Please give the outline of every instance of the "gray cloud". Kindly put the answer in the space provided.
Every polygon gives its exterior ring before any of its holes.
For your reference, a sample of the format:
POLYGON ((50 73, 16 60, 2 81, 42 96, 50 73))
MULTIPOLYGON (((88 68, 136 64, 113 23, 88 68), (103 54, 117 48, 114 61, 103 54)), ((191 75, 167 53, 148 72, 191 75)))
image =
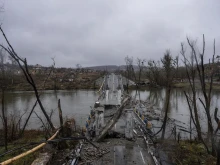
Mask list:
POLYGON ((203 32, 206 36, 207 48, 207 60, 211 55, 213 39, 216 38, 217 45, 216 47, 218 51, 220 37, 219 28, 220 24, 218 20, 220 13, 220 2, 217 0, 177 0, 171 0, 167 1, 161 0, 155 1, 111 0, 106 1, 100 0, 91 0, 87 1, 83 0, 67 0, 63 1, 57 0, 18 0, 9 0, 4 3, 5 12, 1 13, 1 21, 6 34, 19 55, 27 58, 30 64, 34 64, 38 63, 47 66, 51 64, 51 57, 56 57, 56 66, 74 67, 78 62, 83 66, 87 66, 111 64, 119 65, 124 63, 124 57, 128 55, 137 58, 153 59, 158 60, 163 56, 163 52, 167 49, 171 49, 173 55, 177 55, 179 51, 181 41, 186 41, 186 36, 190 36, 191 38, 198 39, 198 44, 201 43, 201 39, 203 32))

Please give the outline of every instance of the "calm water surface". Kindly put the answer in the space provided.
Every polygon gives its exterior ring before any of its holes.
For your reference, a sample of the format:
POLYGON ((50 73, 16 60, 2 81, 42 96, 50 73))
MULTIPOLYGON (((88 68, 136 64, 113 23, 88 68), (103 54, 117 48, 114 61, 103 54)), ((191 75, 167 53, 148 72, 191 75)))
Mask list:
MULTIPOLYGON (((52 118, 54 124, 59 126, 59 122, 57 107, 57 103, 58 99, 61 99, 61 104, 63 113, 63 117, 74 117, 76 120, 78 125, 82 126, 85 122, 88 115, 90 111, 90 106, 92 106, 97 99, 98 95, 96 91, 90 90, 73 90, 69 91, 63 90, 61 91, 44 91, 41 97, 42 102, 45 108, 48 112, 54 111, 52 118)), ((33 92, 10 92, 6 93, 6 109, 9 116, 13 114, 18 116, 22 114, 27 111, 23 118, 25 119, 30 111, 35 101, 35 96, 33 92)), ((189 112, 187 103, 182 89, 173 89, 171 96, 169 113, 169 117, 176 119, 184 123, 187 128, 189 125, 189 112)), ((165 99, 165 89, 148 89, 150 90, 141 91, 137 94, 137 98, 141 98, 143 100, 149 101, 153 104, 155 109, 163 110, 163 106, 165 99)), ((32 113, 32 116, 28 126, 29 129, 34 128, 40 128, 42 124, 40 122, 36 115, 32 113)), ((220 107, 220 102, 218 101, 220 96, 220 91, 214 91, 212 101, 212 116, 215 107, 220 107)), ((200 105, 200 112, 199 114, 202 122, 206 123, 205 119, 204 110, 200 105)), ((43 119, 44 118, 40 109, 38 105, 35 109, 36 113, 40 115, 43 119)), ((131 95, 135 96, 136 91, 131 91, 131 95)), ((197 93, 201 95, 200 91, 197 93)), ((205 124, 204 125, 205 130, 205 124)))
MULTIPOLYGON (((41 96, 41 100, 43 105, 48 113, 50 113, 52 109, 53 111, 52 120, 55 125, 59 125, 59 119, 57 105, 58 99, 62 100, 61 101, 61 106, 64 119, 65 117, 69 118, 74 117, 76 120, 78 125, 84 125, 86 118, 87 117, 90 110, 90 106, 93 105, 96 100, 98 96, 96 92, 95 91, 79 90, 73 90, 69 91, 63 90, 61 91, 44 91, 42 95, 41 96)), ((33 106, 36 100, 34 93, 35 92, 27 92, 21 91, 23 92, 10 92, 6 93, 6 110, 9 116, 12 114, 14 114, 18 116, 21 115, 26 111, 27 111, 23 118, 26 119, 33 106)), ((34 115, 33 113, 28 126, 29 129, 34 128, 38 128, 42 125, 41 123, 35 114, 34 115)), ((35 109, 35 112, 44 119, 44 117, 42 114, 40 107, 37 105, 35 109)))
MULTIPOLYGON (((183 89, 179 89, 177 88, 172 90, 171 94, 169 111, 168 112, 168 116, 173 119, 179 121, 179 124, 187 129, 189 129, 190 125, 190 114, 187 102, 184 93, 183 89)), ((163 112, 163 108, 165 100, 165 89, 148 89, 150 90, 140 91, 138 94, 136 91, 132 91, 132 95, 133 95, 140 99, 148 101, 153 104, 154 109, 157 109, 163 112)), ((220 100, 219 102, 220 95, 220 91, 212 91, 211 114, 214 119, 214 111, 215 107, 216 107, 220 108, 220 100)), ((199 116, 201 123, 203 131, 206 132, 207 130, 207 125, 205 113, 204 109, 201 105, 201 102, 197 98, 197 103, 199 111, 199 116)), ((203 99, 201 91, 197 91, 197 96, 203 99)), ((216 129, 216 124, 214 120, 213 123, 216 129)), ((190 91, 185 91, 188 92, 190 91)))

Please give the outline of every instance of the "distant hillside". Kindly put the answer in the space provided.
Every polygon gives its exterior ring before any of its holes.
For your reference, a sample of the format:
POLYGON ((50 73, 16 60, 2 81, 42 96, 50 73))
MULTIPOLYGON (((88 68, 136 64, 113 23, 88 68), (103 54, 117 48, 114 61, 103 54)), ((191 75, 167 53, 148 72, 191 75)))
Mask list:
MULTIPOLYGON (((102 66, 98 66, 86 67, 87 69, 91 69, 95 70, 106 71, 104 70, 109 71, 124 70, 126 69, 126 66, 124 65, 116 66, 118 65, 104 65, 102 66)), ((137 70, 139 68, 136 66, 134 66, 134 70, 137 70)))
POLYGON ((105 65, 101 66, 98 66, 86 67, 87 69, 91 69, 105 71, 105 70, 108 71, 114 71, 119 69, 119 66, 115 65, 105 65))

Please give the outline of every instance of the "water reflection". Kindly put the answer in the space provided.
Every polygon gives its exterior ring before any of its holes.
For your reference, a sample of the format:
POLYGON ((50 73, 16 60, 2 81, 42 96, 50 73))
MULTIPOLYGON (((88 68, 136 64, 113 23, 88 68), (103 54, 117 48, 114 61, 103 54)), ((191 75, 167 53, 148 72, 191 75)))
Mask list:
MULTIPOLYGON (((85 122, 90 110, 90 106, 93 105, 96 100, 98 96, 95 91, 89 90, 91 91, 85 90, 76 90, 66 91, 62 90, 64 91, 44 91, 41 95, 41 99, 44 106, 47 112, 50 113, 51 110, 55 110, 52 119, 53 123, 58 126, 59 125, 58 120, 57 102, 59 98, 60 99, 63 112, 63 117, 66 118, 75 117, 76 120, 79 125, 84 125, 85 122)), ((26 114, 24 115, 24 119, 26 119, 30 111, 36 100, 34 93, 35 92, 8 92, 5 97, 6 103, 6 108, 7 114, 15 114, 19 115, 19 113, 21 114, 26 110, 28 110, 26 114)), ((29 123, 28 128, 37 128, 41 127, 41 124, 35 114, 32 114, 32 116, 29 123)), ((43 118, 44 118, 38 105, 37 105, 35 109, 36 113, 43 118)))
MULTIPOLYGON (((89 90, 69 90, 67 91, 64 90, 60 91, 43 91, 41 98, 43 104, 48 113, 53 109, 55 111, 53 117, 53 123, 58 126, 59 124, 58 114, 57 107, 57 103, 58 99, 61 99, 61 104, 63 112, 63 116, 69 118, 74 116, 79 126, 80 125, 83 126, 88 116, 90 110, 90 106, 92 106, 98 97, 97 91, 89 90)), ((27 117, 30 111, 36 100, 33 92, 7 92, 5 98, 6 96, 6 110, 9 115, 14 113, 17 115, 22 114, 25 110, 29 111, 24 115, 24 119, 27 117)), ((176 119, 184 123, 185 128, 189 126, 189 111, 185 96, 182 89, 173 89, 171 92, 170 107, 168 116, 171 118, 176 119)), ((148 101, 154 105, 154 108, 158 109, 162 111, 165 100, 165 89, 149 89, 142 91, 131 91, 132 95, 143 100, 148 101)), ((215 107, 220 107, 220 102, 218 102, 220 95, 220 91, 213 91, 211 111, 213 117, 215 107)), ((29 123, 28 128, 39 128, 41 125, 38 118, 33 114, 29 123)), ((203 129, 206 129, 206 120, 203 107, 199 106, 200 111, 199 113, 201 121, 204 125, 203 129)), ((38 105, 35 110, 40 116, 44 118, 38 105)), ((197 91, 198 96, 202 96, 200 91, 197 91)), ((197 105, 200 105, 199 100, 197 105)))
MULTIPOLYGON (((189 128, 190 118, 190 114, 187 102, 184 93, 183 89, 177 89, 179 88, 175 89, 172 89, 171 94, 169 110, 168 116, 173 119, 175 119, 181 122, 183 127, 188 128, 189 128)), ((139 99, 139 97, 143 100, 148 101, 153 104, 155 109, 160 109, 162 113, 165 100, 165 89, 148 89, 150 90, 138 91, 140 92, 138 98, 137 97, 135 98, 139 99)), ((201 105, 200 101, 197 98, 197 103, 199 111, 199 115, 203 131, 207 131, 207 127, 205 113, 204 109, 201 105)), ((212 94, 211 111, 210 109, 212 117, 214 117, 214 111, 215 107, 219 107, 220 109, 220 102, 218 102, 220 96, 220 92, 218 91, 213 91, 212 94)), ((197 96, 202 98, 202 93, 198 89, 197 94, 197 96)), ((135 91, 131 91, 132 96, 136 96, 136 92, 135 91)), ((216 127, 216 123, 213 121, 214 126, 216 127)), ((185 92, 189 92, 191 91, 187 91, 185 92)))

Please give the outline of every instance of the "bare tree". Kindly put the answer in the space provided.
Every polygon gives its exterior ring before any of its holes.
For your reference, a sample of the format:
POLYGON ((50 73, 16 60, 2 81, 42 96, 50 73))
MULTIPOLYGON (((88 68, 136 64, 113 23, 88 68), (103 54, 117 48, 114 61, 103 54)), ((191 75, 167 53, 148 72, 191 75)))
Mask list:
POLYGON ((27 125, 31 116, 34 111, 35 108, 37 104, 37 100, 36 100, 27 118, 25 121, 25 122, 20 132, 19 136, 22 136, 27 125))
MULTIPOLYGON (((163 70, 161 70, 161 75, 164 75, 164 85, 166 89, 166 93, 164 107, 164 116, 163 123, 160 129, 155 135, 162 131, 162 134, 161 139, 164 139, 165 135, 167 120, 168 116, 168 112, 170 104, 170 97, 172 86, 174 76, 175 76, 177 63, 176 59, 174 59, 171 55, 171 54, 170 50, 166 50, 165 54, 164 52, 164 57, 161 59, 163 70)), ((157 70, 159 69, 155 66, 153 70, 157 70)), ((154 64, 153 62, 152 64, 154 64)))
MULTIPOLYGON (((52 73, 55 74, 56 77, 56 73, 54 73, 55 63, 55 58, 52 58, 53 64, 51 65, 49 73, 48 73, 46 78, 44 79, 42 87, 42 91, 45 90, 45 87, 46 83, 52 74, 52 73)), ((27 118, 25 121, 25 122, 21 131, 20 132, 20 136, 22 136, 27 125, 32 114, 33 113, 36 106, 38 102, 36 101, 38 100, 36 100, 27 118)), ((40 96, 42 93, 42 92, 39 94, 39 98, 40 96)))
POLYGON ((76 69, 79 73, 80 72, 82 68, 81 64, 76 64, 76 69))
MULTIPOLYGON (((126 56, 125 58, 126 68, 125 74, 126 78, 126 85, 127 91, 128 93, 128 88, 130 79, 132 79, 132 76, 136 76, 134 75, 133 62, 133 57, 126 56)), ((136 77, 135 78, 136 80, 136 77)))
POLYGON ((199 119, 198 114, 198 109, 196 99, 198 98, 205 111, 206 116, 207 120, 208 130, 208 134, 211 140, 212 152, 211 150, 212 155, 215 155, 215 145, 214 130, 213 126, 212 119, 210 112, 211 101, 212 95, 211 96, 213 85, 213 81, 214 75, 216 71, 215 54, 215 41, 214 39, 213 48, 213 54, 212 58, 213 59, 209 60, 209 63, 206 68, 204 63, 205 49, 205 38, 203 34, 203 37, 202 52, 197 53, 199 52, 196 50, 196 46, 195 41, 190 40, 187 36, 187 42, 190 48, 191 58, 191 62, 186 58, 185 51, 183 47, 183 44, 181 44, 181 54, 183 55, 184 59, 184 65, 185 63, 188 78, 192 92, 192 96, 191 97, 185 93, 190 111, 192 120, 196 127, 199 140, 203 143, 206 148, 208 153, 210 153, 209 148, 208 150, 208 145, 204 140, 201 134, 201 128, 199 119), (202 91, 202 95, 198 96, 197 97, 195 88, 196 84, 195 81, 196 73, 198 74, 199 83, 200 83, 202 91), (194 109, 194 114, 192 113, 192 109, 194 109), (207 76, 207 81, 206 79, 207 76))
MULTIPOLYGON (((192 96, 190 96, 185 92, 184 91, 187 100, 190 112, 190 115, 193 122, 195 126, 197 131, 198 139, 202 141, 201 127, 200 124, 199 118, 197 105, 196 98, 197 97, 196 92, 196 83, 195 85, 196 72, 195 61, 193 56, 193 52, 191 49, 191 55, 190 60, 187 59, 186 54, 186 48, 185 48, 183 43, 181 43, 181 50, 180 52, 183 57, 183 62, 185 66, 188 80, 190 84, 190 87, 192 92, 192 96)), ((191 45, 194 45, 196 43, 191 43, 191 45)))
POLYGON ((160 61, 156 62, 152 60, 150 60, 149 62, 148 60, 148 65, 146 74, 148 79, 149 80, 151 84, 156 85, 160 84, 161 81, 160 80, 161 76, 160 75, 161 72, 160 61))
POLYGON ((142 74, 144 69, 146 60, 144 59, 137 58, 138 74, 138 83, 140 86, 141 78, 142 74))
POLYGON ((170 96, 172 85, 173 80, 175 73, 176 69, 175 71, 177 65, 177 61, 171 56, 171 54, 170 50, 166 50, 166 51, 163 58, 161 60, 162 64, 165 74, 165 79, 166 95, 164 107, 165 114, 164 117, 162 128, 163 129, 161 138, 164 139, 165 135, 166 125, 167 121, 167 117, 170 103, 170 96))
POLYGON ((5 110, 5 94, 6 82, 5 67, 5 63, 4 65, 5 59, 5 54, 3 53, 3 49, 1 49, 0 52, 0 61, 1 77, 1 88, 2 96, 1 100, 2 106, 2 116, 4 131, 4 140, 5 150, 7 150, 7 143, 8 131, 8 127, 7 114, 5 110))
POLYGON ((54 130, 55 129, 45 109, 43 106, 39 96, 39 92, 38 91, 35 83, 34 80, 31 75, 29 71, 27 62, 26 58, 23 59, 17 55, 17 54, 8 40, 1 26, 0 29, 8 45, 7 48, 1 44, 0 43, 0 47, 1 47, 15 60, 24 74, 27 81, 32 87, 35 93, 36 98, 41 109, 49 124, 51 128, 52 129, 54 130))
POLYGON ((175 59, 176 63, 176 78, 177 78, 181 77, 179 75, 179 54, 178 57, 177 55, 175 59), (178 76, 180 77, 177 77, 178 76))
POLYGON ((76 64, 76 68, 77 76, 80 72, 84 72, 85 70, 82 66, 81 64, 76 64))
POLYGON ((200 98, 199 99, 203 106, 205 110, 206 115, 208 124, 208 132, 211 138, 212 148, 212 155, 215 155, 215 143, 213 133, 214 129, 213 128, 212 120, 210 112, 211 101, 211 97, 213 82, 213 78, 215 71, 215 41, 214 39, 213 50, 213 56, 210 63, 209 64, 210 73, 208 76, 208 83, 206 81, 205 76, 206 78, 205 71, 204 61, 205 49, 205 38, 203 34, 203 49, 201 54, 200 52, 200 64, 199 61, 198 61, 195 49, 188 38, 187 39, 189 45, 193 51, 194 52, 194 56, 198 73, 204 99, 200 98), (209 84, 209 87, 206 86, 209 84))

